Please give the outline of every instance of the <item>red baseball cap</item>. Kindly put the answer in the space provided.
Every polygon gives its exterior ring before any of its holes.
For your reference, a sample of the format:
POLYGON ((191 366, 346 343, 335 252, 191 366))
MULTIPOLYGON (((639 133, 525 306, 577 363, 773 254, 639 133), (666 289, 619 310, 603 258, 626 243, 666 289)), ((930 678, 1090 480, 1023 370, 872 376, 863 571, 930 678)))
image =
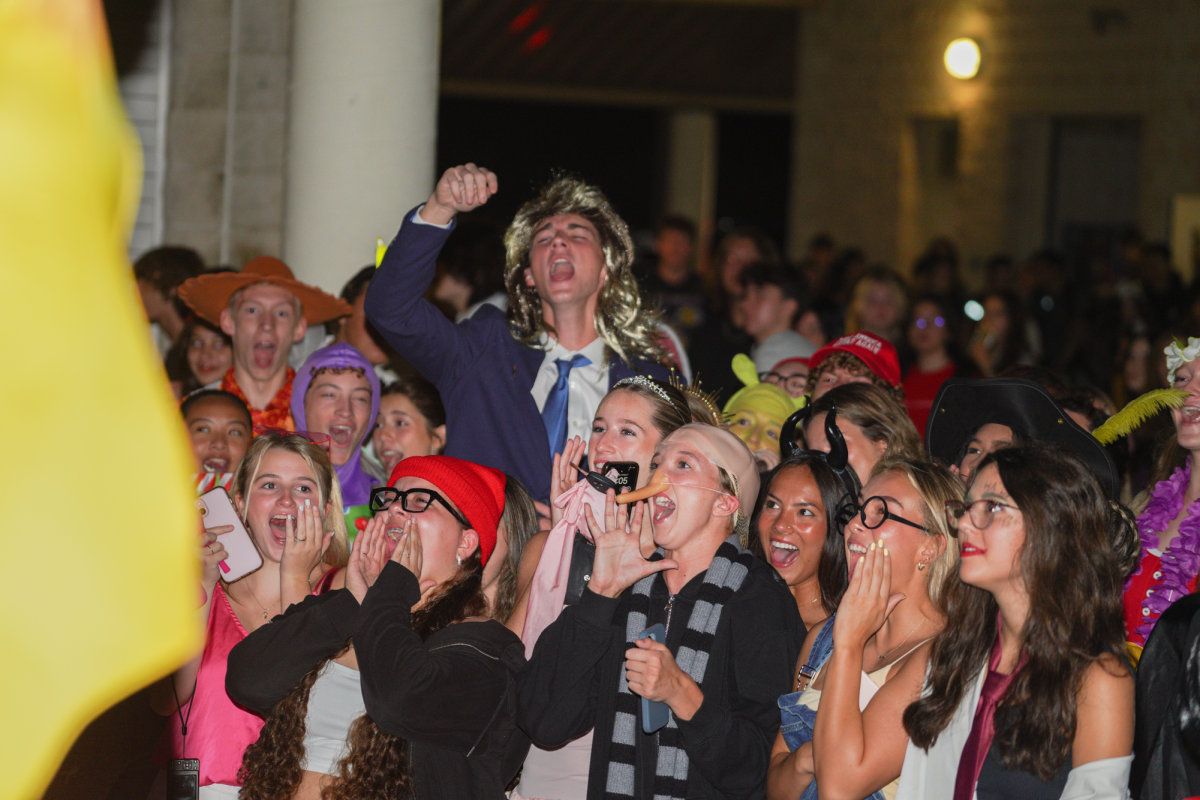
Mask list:
POLYGON ((868 332, 863 331, 841 337, 813 354, 809 361, 810 370, 816 373, 822 361, 834 352, 846 352, 858 358, 876 375, 893 386, 899 386, 901 382, 901 373, 896 348, 888 341, 868 332))

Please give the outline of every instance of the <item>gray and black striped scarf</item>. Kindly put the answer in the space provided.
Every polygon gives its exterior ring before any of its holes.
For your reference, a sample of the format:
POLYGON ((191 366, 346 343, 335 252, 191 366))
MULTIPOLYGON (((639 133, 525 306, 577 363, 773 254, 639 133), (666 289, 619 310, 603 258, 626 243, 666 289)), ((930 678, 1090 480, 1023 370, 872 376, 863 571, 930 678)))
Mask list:
MULTIPOLYGON (((702 688, 710 654, 724 605, 741 586, 748 573, 753 556, 739 545, 737 535, 732 535, 721 545, 707 571, 675 659, 678 666, 702 688)), ((605 797, 614 800, 635 796, 636 791, 636 739, 639 729, 639 698, 630 692, 623 667, 619 672, 619 685, 605 792, 605 797)), ((654 789, 655 800, 668 800, 686 797, 689 766, 688 756, 681 747, 678 728, 674 716, 670 715, 666 726, 658 732, 658 753, 654 789)), ((626 624, 626 642, 632 644, 638 634, 646 629, 650 607, 650 589, 656 575, 650 575, 635 584, 626 624)))

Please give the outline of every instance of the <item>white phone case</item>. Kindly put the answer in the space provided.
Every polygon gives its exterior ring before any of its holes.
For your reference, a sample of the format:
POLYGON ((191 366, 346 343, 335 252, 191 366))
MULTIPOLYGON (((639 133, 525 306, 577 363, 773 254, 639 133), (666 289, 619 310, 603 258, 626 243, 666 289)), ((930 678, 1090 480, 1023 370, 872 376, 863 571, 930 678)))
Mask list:
POLYGON ((227 558, 220 563, 223 565, 221 577, 227 582, 235 581, 261 567, 263 562, 262 557, 240 519, 226 490, 220 486, 198 497, 196 501, 205 529, 228 525, 232 525, 234 530, 217 537, 228 553, 227 558))

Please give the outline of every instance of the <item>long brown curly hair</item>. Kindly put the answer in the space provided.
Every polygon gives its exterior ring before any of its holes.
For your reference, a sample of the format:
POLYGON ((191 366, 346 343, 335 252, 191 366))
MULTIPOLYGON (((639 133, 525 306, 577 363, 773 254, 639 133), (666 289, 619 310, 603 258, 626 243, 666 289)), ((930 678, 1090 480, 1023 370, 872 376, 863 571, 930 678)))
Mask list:
MULTIPOLYGON (((245 751, 238 778, 242 785, 239 797, 243 800, 279 800, 294 796, 303 778, 307 708, 311 688, 329 661, 347 651, 350 641, 339 652, 317 664, 273 709, 257 741, 245 751)), ((383 732, 367 714, 353 721, 347 736, 348 751, 338 764, 332 780, 322 787, 321 800, 405 800, 414 796, 408 743, 404 739, 383 732)), ((455 578, 445 583, 422 608, 412 613, 412 627, 423 641, 450 624, 487 613, 488 605, 482 590, 482 567, 480 554, 477 549, 460 567, 455 578)))
MULTIPOLYGON (((996 708, 994 742, 1005 768, 1032 772, 1049 781, 1068 756, 1076 734, 1076 699, 1087 669, 1104 655, 1112 664, 1126 664, 1121 593, 1128 563, 1129 540, 1137 538, 1129 516, 1110 502, 1094 474, 1077 459, 1059 449, 1041 445, 1004 448, 986 456, 979 468, 996 465, 1003 485, 1023 516, 1025 536, 1018 563, 1029 595, 1029 612, 1022 631, 1022 649, 1027 658, 996 708)), ((929 672, 922 697, 905 710, 902 721, 914 744, 926 750, 933 745, 953 717, 968 689, 987 664, 997 636, 998 605, 990 592, 962 583, 956 570, 946 576, 939 602, 948 622, 932 645, 929 672)))
POLYGON ((609 275, 600 291, 595 316, 596 334, 605 341, 608 350, 629 365, 636 357, 657 362, 666 354, 658 342, 657 315, 643 306, 640 291, 632 269, 634 247, 626 222, 615 212, 600 189, 574 177, 559 175, 534 198, 520 208, 505 235, 506 260, 505 283, 510 299, 508 318, 518 339, 525 344, 535 345, 542 333, 557 335, 544 320, 541 300, 535 288, 527 285, 525 279, 533 237, 538 227, 547 219, 564 214, 577 214, 596 226, 609 275))

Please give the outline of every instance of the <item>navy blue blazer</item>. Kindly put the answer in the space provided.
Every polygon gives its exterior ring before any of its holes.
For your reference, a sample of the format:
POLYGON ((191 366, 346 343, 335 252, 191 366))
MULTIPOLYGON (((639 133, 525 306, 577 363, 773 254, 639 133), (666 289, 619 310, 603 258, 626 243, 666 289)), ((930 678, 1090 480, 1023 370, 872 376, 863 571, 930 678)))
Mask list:
MULTIPOLYGON (((551 475, 550 445, 541 414, 530 392, 546 353, 515 340, 503 311, 489 305, 482 306, 473 317, 456 324, 422 297, 434 278, 437 255, 451 231, 411 222, 415 209, 407 214, 368 288, 364 308, 369 321, 391 346, 438 388, 447 416, 446 454, 495 468, 519 477, 537 500, 548 500, 551 475)), ((617 381, 642 373, 665 381, 670 373, 662 364, 639 360, 631 366, 614 357, 608 372, 610 389, 617 381)))

